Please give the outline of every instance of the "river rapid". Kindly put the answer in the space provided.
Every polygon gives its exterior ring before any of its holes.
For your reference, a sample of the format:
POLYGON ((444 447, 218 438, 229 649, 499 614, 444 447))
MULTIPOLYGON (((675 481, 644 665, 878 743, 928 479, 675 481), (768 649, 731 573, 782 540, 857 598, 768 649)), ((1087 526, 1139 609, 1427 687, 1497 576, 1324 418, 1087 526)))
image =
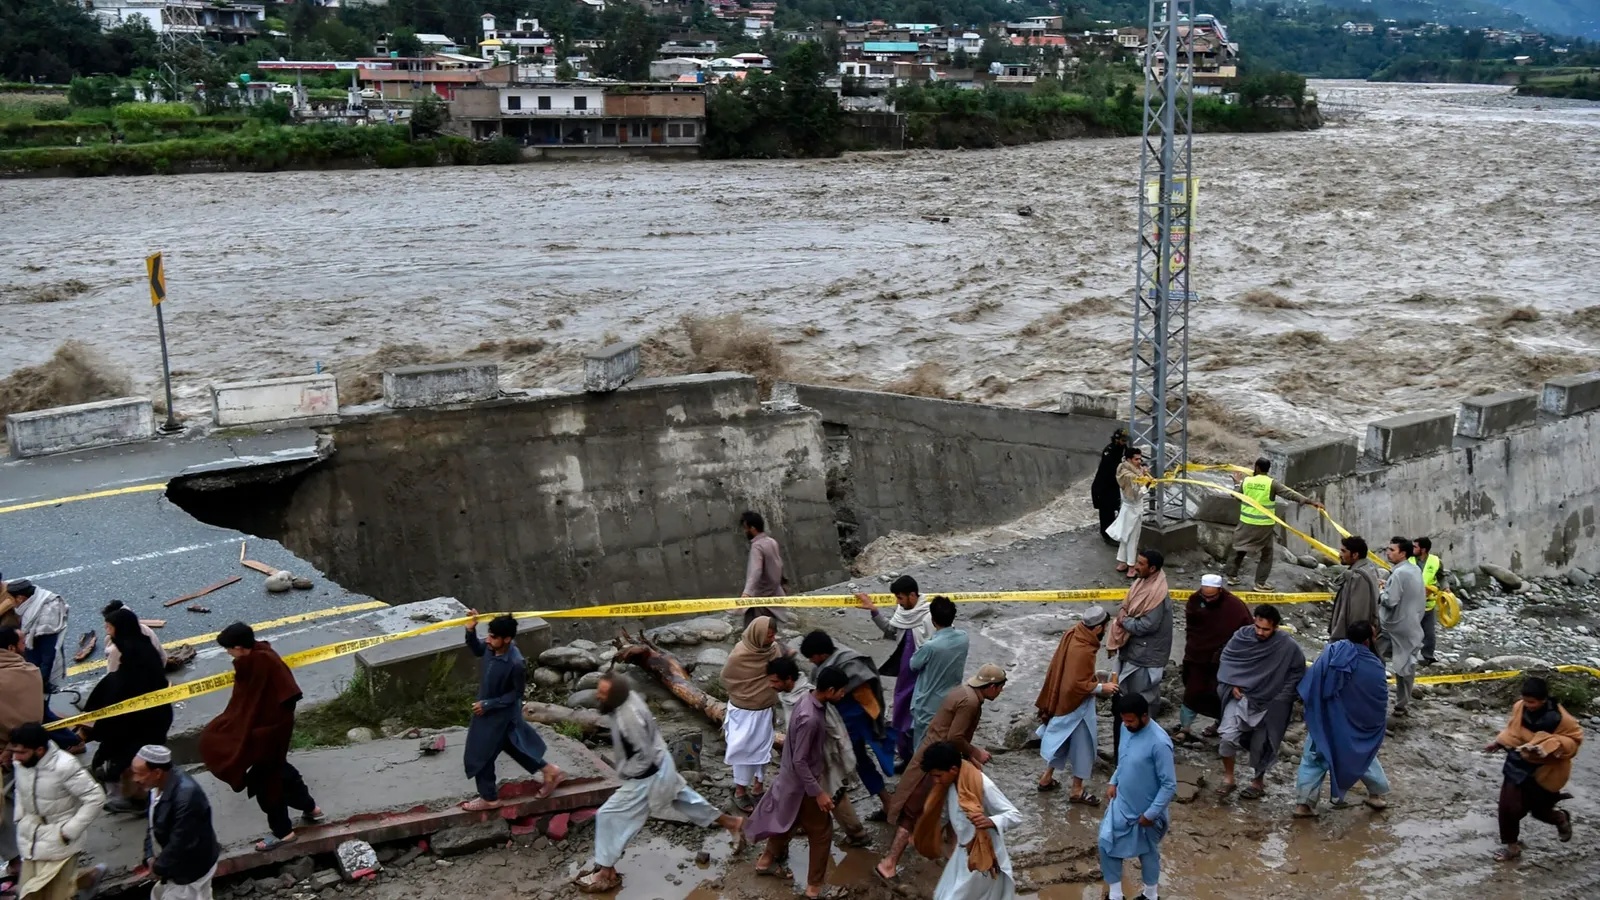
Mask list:
MULTIPOLYGON (((1138 141, 1098 138, 974 152, 871 153, 818 161, 592 162, 461 168, 11 181, 0 183, 0 297, 9 345, 0 373, 45 360, 62 340, 77 339, 153 393, 159 390, 159 351, 141 258, 158 248, 167 254, 167 324, 180 409, 201 411, 209 382, 373 365, 375 358, 499 358, 508 381, 527 386, 574 384, 582 353, 609 335, 684 345, 681 317, 743 313, 747 325, 771 330, 790 376, 881 386, 919 368, 948 395, 1027 407, 1054 404, 1062 390, 1127 391, 1138 141), (50 291, 73 278, 82 291, 50 291)), ((1550 376, 1600 368, 1600 318, 1590 269, 1600 258, 1600 104, 1515 98, 1502 86, 1313 84, 1363 113, 1311 133, 1197 136, 1193 146, 1201 189, 1195 246, 1192 379, 1199 453, 1248 453, 1257 438, 1353 427, 1400 411, 1450 407, 1470 393, 1533 386, 1550 376)))

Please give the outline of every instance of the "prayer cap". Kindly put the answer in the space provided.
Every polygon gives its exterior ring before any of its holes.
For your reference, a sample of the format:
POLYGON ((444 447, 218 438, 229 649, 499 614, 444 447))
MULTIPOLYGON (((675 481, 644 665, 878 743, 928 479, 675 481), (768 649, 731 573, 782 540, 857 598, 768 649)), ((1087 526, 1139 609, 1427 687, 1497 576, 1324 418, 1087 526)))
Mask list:
POLYGON ((967 681, 968 685, 975 688, 980 688, 997 684, 1004 684, 1007 680, 1007 675, 1002 668, 994 664, 984 664, 979 668, 974 676, 967 681))
POLYGON ((172 761, 171 751, 167 747, 159 745, 144 745, 137 751, 137 756, 148 763, 155 765, 170 765, 172 761))
POLYGON ((1101 606, 1095 605, 1086 610, 1082 618, 1083 623, 1089 626, 1093 627, 1105 622, 1108 617, 1107 613, 1101 606))
POLYGON ((1222 588, 1224 582, 1222 575, 1213 573, 1202 575, 1201 583, 1202 587, 1222 588))

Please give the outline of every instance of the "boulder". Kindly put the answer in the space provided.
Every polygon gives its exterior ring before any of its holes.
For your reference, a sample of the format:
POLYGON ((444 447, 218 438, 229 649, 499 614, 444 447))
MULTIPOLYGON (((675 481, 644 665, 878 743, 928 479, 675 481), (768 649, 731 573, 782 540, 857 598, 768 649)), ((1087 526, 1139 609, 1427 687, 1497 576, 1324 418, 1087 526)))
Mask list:
POLYGON ((574 689, 577 691, 583 691, 596 689, 603 674, 597 671, 586 673, 575 682, 574 689))
POLYGON ((550 668, 541 666, 533 669, 532 678, 537 687, 550 688, 561 685, 564 681, 562 673, 550 668))
POLYGON ((295 858, 284 865, 281 871, 282 875, 290 876, 296 882, 304 881, 310 878, 315 870, 314 860, 308 856, 295 858))
POLYGON ((719 647, 708 647, 701 650, 695 658, 694 665, 696 669, 703 667, 715 669, 719 673, 729 660, 729 652, 719 647))
POLYGON ((599 709, 598 690, 590 689, 575 691, 567 699, 567 706, 577 709, 599 709))
POLYGON ((375 849, 367 842, 360 840, 349 840, 341 843, 334 849, 340 875, 345 879, 353 881, 360 874, 374 872, 381 869, 375 849))
POLYGON ((509 830, 505 820, 497 817, 486 821, 447 828, 433 834, 432 850, 441 857, 460 856, 503 844, 509 838, 509 830))
POLYGON ((355 727, 347 731, 346 738, 351 744, 369 742, 375 739, 375 735, 372 729, 364 727, 355 727))
POLYGON ((581 639, 569 641, 568 646, 577 649, 592 653, 598 649, 599 645, 592 641, 581 639))
POLYGON ((285 570, 279 570, 268 576, 265 583, 265 588, 268 592, 281 593, 289 591, 293 583, 293 577, 291 573, 285 570))
POLYGON ((1503 655, 1488 659, 1484 664, 1485 670, 1491 671, 1514 670, 1545 669, 1552 669, 1552 664, 1540 658, 1524 655, 1503 655))
POLYGON ((1580 568, 1574 567, 1566 571, 1563 576, 1568 583, 1575 587, 1582 588, 1589 587, 1594 581, 1594 576, 1580 568))
POLYGON ((1505 590, 1516 591, 1522 587, 1523 581, 1519 576, 1507 569, 1493 564, 1484 563, 1479 565, 1479 571, 1498 582, 1505 590))
POLYGON ((570 647, 554 647, 541 652, 538 661, 540 665, 548 668, 574 672, 589 672, 599 668, 599 662, 587 651, 570 647))

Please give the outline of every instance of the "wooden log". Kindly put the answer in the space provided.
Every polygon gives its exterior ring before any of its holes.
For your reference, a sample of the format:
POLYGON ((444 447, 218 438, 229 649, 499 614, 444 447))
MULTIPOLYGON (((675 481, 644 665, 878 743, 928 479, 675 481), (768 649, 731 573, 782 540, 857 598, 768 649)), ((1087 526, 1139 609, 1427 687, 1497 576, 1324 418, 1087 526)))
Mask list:
POLYGON ((574 724, 588 731, 607 729, 604 716, 595 710, 569 708, 556 704, 533 701, 524 703, 523 710, 524 718, 531 722, 551 725, 574 724))
POLYGON ((197 599, 210 593, 238 582, 242 579, 236 575, 195 592, 164 602, 163 606, 170 607, 197 599))
POLYGON ((242 560, 243 565, 253 570, 269 576, 275 574, 278 570, 273 567, 255 560, 242 560))
POLYGON ((671 653, 657 646, 642 634, 636 640, 625 631, 613 642, 617 650, 616 659, 642 668, 685 705, 702 713, 715 724, 721 725, 725 717, 725 704, 708 695, 695 684, 679 660, 671 653))

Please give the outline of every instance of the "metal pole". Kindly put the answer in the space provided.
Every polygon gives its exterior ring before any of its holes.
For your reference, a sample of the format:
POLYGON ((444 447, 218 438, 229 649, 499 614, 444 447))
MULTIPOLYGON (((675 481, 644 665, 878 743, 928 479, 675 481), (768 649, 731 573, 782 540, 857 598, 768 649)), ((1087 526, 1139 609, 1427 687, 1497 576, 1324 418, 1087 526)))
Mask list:
POLYGON ((167 343, 164 326, 164 318, 161 304, 157 304, 156 307, 161 348, 166 402, 166 419, 161 428, 162 432, 171 433, 182 431, 181 427, 175 419, 167 343))

